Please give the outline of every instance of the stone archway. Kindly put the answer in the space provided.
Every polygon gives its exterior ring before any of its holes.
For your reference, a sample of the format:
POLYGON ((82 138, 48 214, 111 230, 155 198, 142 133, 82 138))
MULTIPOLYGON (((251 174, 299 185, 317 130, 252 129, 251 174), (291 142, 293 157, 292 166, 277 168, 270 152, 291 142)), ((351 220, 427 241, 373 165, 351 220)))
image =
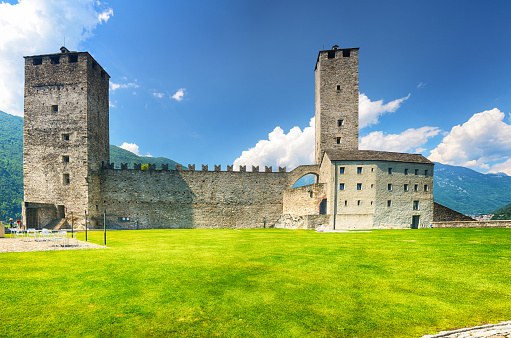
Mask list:
POLYGON ((294 183, 302 177, 308 174, 314 174, 318 179, 319 177, 319 166, 317 165, 301 165, 289 172, 288 182, 288 186, 287 188, 289 189, 293 187, 294 183))

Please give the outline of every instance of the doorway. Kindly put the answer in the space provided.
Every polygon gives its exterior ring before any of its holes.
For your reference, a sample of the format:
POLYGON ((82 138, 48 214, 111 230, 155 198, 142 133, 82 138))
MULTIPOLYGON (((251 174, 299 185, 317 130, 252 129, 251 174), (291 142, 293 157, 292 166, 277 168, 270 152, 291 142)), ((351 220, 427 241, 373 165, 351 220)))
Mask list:
POLYGON ((420 216, 418 215, 413 215, 412 220, 412 229, 417 229, 419 228, 420 216))

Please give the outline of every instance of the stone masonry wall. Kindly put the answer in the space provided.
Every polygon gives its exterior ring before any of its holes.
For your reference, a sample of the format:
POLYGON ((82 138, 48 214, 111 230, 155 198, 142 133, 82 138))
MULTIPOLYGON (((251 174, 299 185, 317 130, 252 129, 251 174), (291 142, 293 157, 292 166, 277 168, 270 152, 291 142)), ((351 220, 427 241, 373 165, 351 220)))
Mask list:
POLYGON ((433 228, 511 228, 511 220, 493 221, 478 221, 474 220, 472 221, 447 221, 433 222, 432 224, 433 228))
POLYGON ((320 203, 326 196, 326 186, 323 184, 314 184, 295 188, 284 191, 283 200, 283 214, 300 215, 315 215, 319 214, 320 203))
MULTIPOLYGON (((265 220, 267 228, 274 224, 282 213, 283 192, 290 186, 289 178, 292 172, 231 172, 209 171, 123 170, 103 169, 101 177, 101 211, 106 210, 108 227, 134 228, 138 219, 139 228, 254 228, 263 227, 265 220)), ((98 225, 102 222, 96 220, 98 225)))

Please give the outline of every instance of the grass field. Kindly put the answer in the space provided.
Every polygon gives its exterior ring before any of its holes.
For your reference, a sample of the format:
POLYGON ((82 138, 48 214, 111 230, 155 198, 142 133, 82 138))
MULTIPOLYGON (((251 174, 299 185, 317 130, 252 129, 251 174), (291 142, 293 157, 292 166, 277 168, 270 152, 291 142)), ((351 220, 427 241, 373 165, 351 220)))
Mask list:
MULTIPOLYGON (((2 317, 0 336, 78 337, 156 337, 160 336, 297 337, 417 337, 443 330, 511 319, 511 229, 451 229, 383 230, 366 233, 319 233, 303 230, 259 229, 253 230, 151 230, 108 232, 107 244, 111 249, 15 253, 0 253, 0 305, 2 317)), ((89 232, 89 241, 102 244, 103 232, 89 232)))

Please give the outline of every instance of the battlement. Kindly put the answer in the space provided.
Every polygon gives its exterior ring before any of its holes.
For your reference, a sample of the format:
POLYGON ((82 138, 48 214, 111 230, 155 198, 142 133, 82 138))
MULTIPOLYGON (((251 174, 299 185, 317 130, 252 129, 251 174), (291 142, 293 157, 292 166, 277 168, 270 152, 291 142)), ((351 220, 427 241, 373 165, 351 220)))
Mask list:
MULTIPOLYGON (((156 164, 147 164, 146 167, 141 163, 134 163, 132 168, 129 167, 129 163, 121 163, 119 167, 115 168, 115 163, 103 163, 102 169, 127 170, 167 171, 187 171, 192 172, 196 171, 207 172, 222 172, 221 165, 214 165, 214 170, 209 170, 209 166, 204 164, 201 165, 201 170, 195 170, 195 164, 188 164, 188 168, 183 168, 182 164, 176 164, 173 169, 169 164, 161 164, 158 169, 156 164)), ((273 166, 265 166, 264 172, 260 171, 259 166, 252 166, 252 173, 273 173, 273 166)), ((224 172, 246 172, 246 166, 239 166, 237 171, 235 171, 233 165, 227 165, 224 172)), ((281 173, 286 173, 288 168, 279 166, 276 172, 281 173)))

